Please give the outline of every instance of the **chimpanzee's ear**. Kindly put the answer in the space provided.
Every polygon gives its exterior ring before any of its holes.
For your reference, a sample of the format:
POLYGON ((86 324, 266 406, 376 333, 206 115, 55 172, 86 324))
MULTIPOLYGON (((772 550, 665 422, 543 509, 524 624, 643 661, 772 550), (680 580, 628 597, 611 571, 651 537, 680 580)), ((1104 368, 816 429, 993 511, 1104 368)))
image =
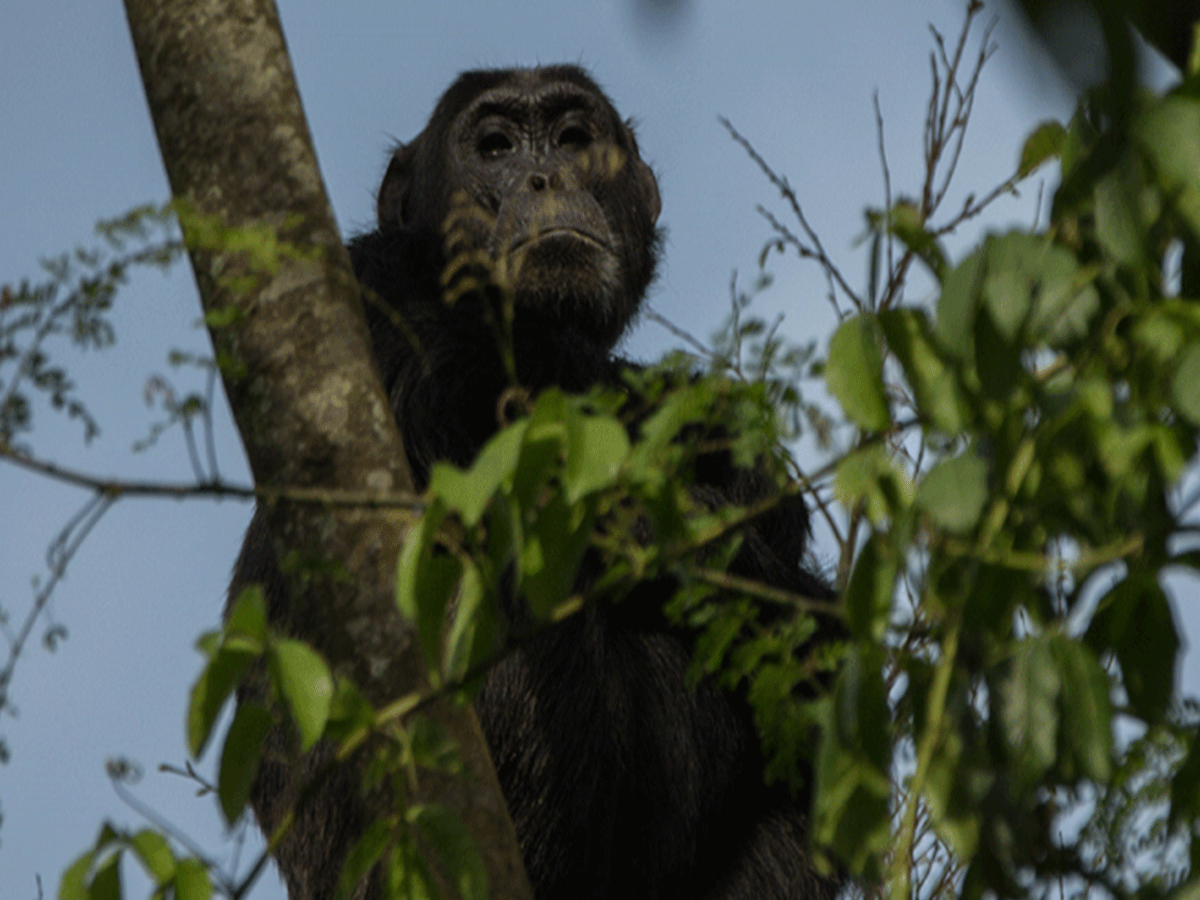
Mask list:
POLYGON ((661 209, 661 201, 656 178, 650 166, 641 160, 636 138, 636 121, 631 118, 626 120, 622 123, 625 133, 625 137, 633 151, 635 171, 635 178, 640 192, 646 203, 646 209, 652 225, 657 222, 661 209))
POLYGON ((402 144, 397 146, 393 153, 377 196, 377 219, 379 227, 394 226, 402 226, 408 223, 408 205, 413 182, 413 175, 416 152, 416 141, 406 145, 402 144))

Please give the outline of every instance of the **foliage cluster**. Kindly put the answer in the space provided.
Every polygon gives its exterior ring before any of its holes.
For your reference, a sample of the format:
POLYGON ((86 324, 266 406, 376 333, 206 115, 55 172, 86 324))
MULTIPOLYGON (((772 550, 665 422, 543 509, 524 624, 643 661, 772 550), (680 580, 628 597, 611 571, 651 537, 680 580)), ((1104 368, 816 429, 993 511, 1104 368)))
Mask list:
MULTIPOLYGON (((1110 86, 1088 93, 1069 124, 1044 123, 1026 140, 1017 172, 992 192, 939 219, 990 42, 987 32, 974 67, 962 69, 974 2, 957 45, 936 34, 924 180, 916 198, 891 198, 867 215, 867 290, 852 290, 805 219, 793 188, 746 145, 796 215, 799 233, 767 212, 775 236, 764 253, 791 250, 821 265, 841 321, 822 360, 787 344, 736 297, 730 326, 701 376, 696 358, 677 357, 631 376, 625 392, 544 393, 487 445, 469 470, 438 465, 398 566, 397 604, 416 625, 430 680, 425 690, 376 710, 304 644, 269 633, 258 592, 244 594, 223 630, 200 640, 207 662, 190 700, 189 747, 200 754, 237 682, 254 666, 266 667, 276 704, 242 704, 222 746, 216 794, 227 822, 240 818, 266 733, 276 716, 289 716, 304 748, 329 738, 337 760, 370 745, 369 789, 409 797, 423 770, 461 771, 453 746, 421 712, 432 697, 467 699, 483 673, 509 648, 590 602, 638 602, 638 585, 670 577, 680 586, 667 612, 700 634, 694 668, 746 693, 756 713, 772 776, 797 783, 813 763, 813 841, 868 892, 908 897, 1107 893, 1119 897, 1193 896, 1199 873, 1200 765, 1195 708, 1180 702, 1176 663, 1180 641, 1162 578, 1169 570, 1200 570, 1199 493, 1185 493, 1200 426, 1200 66, 1162 95, 1110 86), (839 539, 838 604, 778 591, 727 574, 742 523, 803 492, 839 539), (1048 226, 991 234, 956 264, 942 246, 946 236, 1052 157, 1062 166, 1048 226), (762 473, 774 490, 752 506, 712 508, 692 486, 697 462, 716 451, 762 473), (801 476, 780 445, 803 420, 846 448, 819 470, 801 476), (804 402, 800 378, 819 373, 841 412, 804 402), (905 288, 917 263, 929 270, 934 301, 908 303, 905 288), (528 618, 502 615, 520 597, 528 618)), ((433 897, 448 884, 465 899, 488 895, 482 863, 460 824, 441 806, 400 804, 366 831, 348 860, 340 896, 382 860, 390 897, 433 897)), ((60 895, 69 900, 121 897, 116 858, 129 850, 152 876, 157 897, 243 896, 266 859, 237 881, 196 855, 178 855, 156 831, 126 833, 109 828, 65 875, 60 895)))

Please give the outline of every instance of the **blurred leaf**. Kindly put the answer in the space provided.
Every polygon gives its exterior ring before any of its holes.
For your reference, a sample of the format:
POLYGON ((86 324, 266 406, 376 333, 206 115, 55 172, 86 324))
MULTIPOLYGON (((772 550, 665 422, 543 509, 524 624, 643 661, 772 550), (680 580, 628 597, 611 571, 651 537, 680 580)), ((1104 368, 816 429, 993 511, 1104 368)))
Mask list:
POLYGON ((943 284, 942 292, 938 302, 935 332, 945 348, 960 360, 974 359, 974 325, 978 307, 978 300, 985 271, 985 252, 981 249, 971 254, 949 273, 943 284))
POLYGON ((1060 698, 1062 725, 1061 735, 1066 749, 1071 752, 1083 776, 1101 784, 1106 783, 1112 774, 1112 714, 1110 704, 1110 680, 1089 648, 1081 642, 1058 635, 1051 637, 1051 648, 1057 661, 1063 690, 1060 698))
POLYGON ((394 845, 387 859, 385 888, 382 895, 386 898, 400 900, 440 900, 441 896, 424 859, 410 840, 398 845, 394 845))
POLYGON ((480 572, 473 564, 464 567, 453 619, 446 638, 444 677, 448 679, 461 679, 468 671, 486 659, 498 650, 498 626, 494 598, 487 592, 480 572))
POLYGON ((80 855, 64 872, 61 879, 58 895, 59 900, 88 900, 87 876, 91 869, 96 857, 96 849, 91 849, 80 855))
POLYGON ((880 537, 872 535, 860 552, 845 592, 846 617, 852 636, 860 640, 881 641, 885 632, 894 594, 897 571, 895 564, 881 556, 879 549, 880 537))
POLYGON ((1009 762, 1023 789, 1028 791, 1038 784, 1057 759, 1057 741, 1059 721, 1059 697, 1062 683, 1056 663, 1045 640, 1041 638, 1028 638, 1018 642, 1013 651, 998 692, 999 724, 1008 752, 1009 762))
POLYGON ((1136 198, 1129 195, 1135 186, 1130 184, 1130 175, 1123 166, 1110 173, 1095 186, 1094 208, 1096 236, 1107 252, 1120 263, 1132 266, 1144 265, 1143 232, 1135 207, 1136 198))
POLYGON ((369 824, 350 849, 341 868, 336 889, 332 900, 349 900, 359 883, 382 857, 392 840, 391 829, 388 822, 382 819, 376 819, 369 824))
POLYGON ((254 583, 245 587, 230 608, 224 630, 226 636, 236 635, 250 640, 245 646, 249 649, 257 643, 258 653, 265 644, 267 633, 267 625, 266 602, 262 584, 254 583))
POLYGON ((1021 152, 1017 174, 1020 179, 1026 177, 1046 161, 1059 156, 1066 139, 1067 132, 1062 124, 1054 120, 1042 121, 1027 138, 1021 152))
POLYGON ((943 282, 949 270, 946 260, 945 252, 933 234, 928 230, 917 205, 909 201, 900 201, 893 206, 890 217, 891 229, 907 248, 926 264, 939 283, 943 282))
POLYGON ((1200 818, 1200 742, 1194 732, 1185 757, 1172 778, 1170 790, 1170 822, 1174 825, 1193 822, 1200 818))
POLYGON ((328 718, 333 692, 333 682, 327 665, 318 653, 301 641, 277 640, 271 648, 271 661, 280 690, 300 731, 302 751, 311 748, 321 736, 328 718))
POLYGON ((874 654, 858 648, 848 654, 836 681, 832 702, 825 708, 827 715, 817 766, 818 803, 815 815, 814 837, 818 843, 830 847, 857 874, 869 878, 878 877, 878 860, 892 843, 888 802, 890 797, 888 715, 881 660, 875 660, 874 654))
POLYGON ((1171 381, 1171 398, 1175 409, 1193 425, 1200 425, 1200 344, 1192 344, 1183 353, 1171 381))
POLYGON ((876 443, 845 456, 839 463, 835 472, 834 489, 836 499, 847 508, 852 508, 859 502, 864 502, 869 521, 879 524, 908 507, 913 498, 913 486, 906 474, 885 448, 876 443))
POLYGON ((885 431, 891 423, 883 380, 882 363, 875 317, 860 315, 843 321, 832 338, 825 369, 826 385, 831 394, 839 401, 849 418, 868 431, 885 431))
POLYGON ((193 757, 198 758, 203 753, 222 708, 254 662, 259 658, 257 654, 222 647, 206 666, 192 688, 189 701, 187 724, 188 747, 193 757))
POLYGON ((1172 697, 1176 664, 1180 643, 1170 606, 1154 576, 1131 574, 1116 585, 1102 600, 1086 634, 1088 643, 1098 655, 1114 649, 1121 670, 1123 683, 1133 711, 1147 723, 1153 724, 1162 721, 1172 697))
POLYGON ((917 486, 917 503, 941 526, 954 533, 966 533, 972 530, 979 520, 988 498, 988 467, 971 449, 940 462, 931 469, 917 486))
POLYGON ((176 870, 176 860, 166 839, 158 832, 148 829, 143 829, 132 836, 129 843, 156 886, 162 886, 171 882, 176 870))
POLYGON ((212 893, 212 888, 208 872, 201 862, 192 858, 180 860, 175 879, 175 900, 210 900, 212 893))
POLYGON ((510 482, 517 467, 519 452, 529 424, 529 420, 522 420, 498 432, 486 443, 468 470, 464 471, 448 463, 436 462, 431 468, 429 489, 443 500, 448 507, 458 512, 464 525, 471 526, 478 523, 490 499, 501 485, 510 482))
POLYGON ((889 348, 895 355, 915 396, 918 414, 935 429, 945 434, 955 434, 965 427, 966 405, 956 374, 945 364, 936 348, 926 314, 921 310, 897 309, 880 312, 878 319, 886 337, 889 348))
POLYGON ((267 710, 258 704, 242 702, 237 707, 234 719, 228 731, 222 751, 218 777, 218 798, 226 823, 231 826, 240 818, 248 801, 251 788, 261 758, 264 741, 273 723, 272 717, 267 710))
POLYGON ((583 497, 613 484, 630 449, 628 436, 623 425, 613 417, 576 414, 568 419, 567 452, 565 478, 566 500, 573 505, 583 497))
POLYGON ((1153 104, 1143 117, 1138 129, 1138 135, 1154 162, 1156 171, 1163 185, 1172 197, 1172 202, 1190 227, 1193 238, 1200 237, 1200 100, 1184 97, 1167 97, 1153 104))
POLYGON ((461 900, 488 900, 488 882, 487 873, 477 845, 458 817, 447 808, 439 804, 421 804, 410 807, 406 812, 406 816, 416 827, 438 860, 440 869, 457 888, 461 900))
POLYGON ((435 550, 434 544, 445 513, 445 508, 440 499, 436 499, 427 508, 425 512, 409 530, 397 564, 397 605, 405 617, 416 625, 424 662, 432 679, 441 669, 440 664, 445 613, 462 573, 462 565, 455 556, 435 550))
POLYGON ((121 852, 112 854, 100 863, 92 877, 87 896, 91 900, 123 900, 123 894, 120 871, 121 852))
POLYGON ((577 572, 592 535, 593 513, 584 505, 570 506, 562 494, 554 494, 539 512, 534 522, 527 527, 520 562, 522 571, 521 586, 535 619, 542 620, 549 618, 555 606, 565 600, 575 581, 577 572))

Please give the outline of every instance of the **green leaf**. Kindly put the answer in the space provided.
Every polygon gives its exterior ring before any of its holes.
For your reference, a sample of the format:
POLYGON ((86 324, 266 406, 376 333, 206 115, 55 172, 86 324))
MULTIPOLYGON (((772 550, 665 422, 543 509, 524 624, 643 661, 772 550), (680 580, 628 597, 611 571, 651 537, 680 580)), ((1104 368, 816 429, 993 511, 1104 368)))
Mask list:
POLYGON ((1200 103, 1191 98, 1170 97, 1153 104, 1139 125, 1138 136, 1154 162, 1156 173, 1174 205, 1188 223, 1194 237, 1200 236, 1200 103))
POLYGON ((990 309, 981 309, 974 321, 974 356, 975 369, 984 397, 993 402, 1010 402, 1013 394, 1025 377, 1021 354, 1022 348, 1017 342, 1007 339, 996 326, 990 309))
POLYGON ((445 679, 460 679, 472 668, 498 650, 498 633, 494 598, 485 591, 483 580, 479 571, 473 564, 467 564, 464 568, 453 621, 448 632, 446 642, 444 675, 445 679))
POLYGON ((849 418, 868 431, 884 431, 890 426, 891 421, 884 385, 877 324, 873 316, 859 315, 845 321, 839 326, 831 341, 825 369, 826 385, 831 394, 839 401, 849 418))
MULTIPOLYGON (((225 636, 235 635, 258 642, 260 647, 265 644, 267 632, 266 602, 262 584, 253 583, 243 589, 231 608, 224 629, 225 636)), ((247 650, 253 645, 248 643, 247 650)))
POLYGON ((1009 761, 1013 772, 1025 789, 1033 788, 1056 761, 1061 681, 1058 668, 1046 642, 1040 638, 1028 638, 1017 643, 1009 661, 1007 671, 998 691, 999 722, 1008 752, 1009 761))
POLYGON ((881 556, 879 546, 881 538, 873 534, 861 551, 846 589, 845 599, 847 623, 854 638, 869 641, 880 641, 885 633, 891 608, 897 574, 895 564, 881 556))
POLYGON ((417 715, 410 720, 408 728, 408 740, 407 749, 411 756, 408 762, 417 767, 454 775, 462 774, 463 764, 458 744, 452 736, 438 723, 426 716, 417 715))
POLYGON ((386 870, 386 885, 383 895, 391 900, 440 900, 440 894, 425 861, 417 851, 410 839, 394 847, 388 856, 386 870))
POLYGON ((457 511, 463 523, 469 527, 478 523, 490 499, 502 485, 510 483, 518 463, 520 449, 529 425, 529 420, 522 420, 503 429, 486 443, 469 469, 464 471, 448 463, 435 463, 431 469, 429 489, 443 500, 448 507, 457 511))
POLYGON ((904 370, 904 374, 915 395, 917 412, 937 430, 945 434, 957 434, 966 427, 966 404, 957 375, 943 360, 935 345, 927 317, 923 311, 912 309, 895 309, 880 313, 878 319, 889 346, 904 370))
POLYGON ((714 390, 711 380, 702 380, 673 390, 667 394, 659 406, 640 427, 637 443, 632 447, 627 468, 634 481, 650 486, 661 485, 664 480, 662 457, 678 446, 675 442, 681 431, 691 423, 705 420, 714 401, 714 390))
POLYGON ((322 657, 306 644, 293 640, 277 640, 271 648, 271 664, 280 690, 300 731, 302 749, 306 750, 312 747, 320 737, 328 718, 333 692, 333 681, 328 668, 322 657))
POLYGON ((948 272, 945 252, 933 234, 927 229, 918 206, 910 201, 900 201, 893 206, 889 219, 891 230, 904 244, 910 250, 929 267, 939 283, 943 282, 948 272))
POLYGON ((1016 339, 1029 311, 1047 245, 1046 240, 1023 232, 1010 232, 1002 235, 989 237, 986 241, 987 267, 982 287, 982 297, 995 325, 1002 336, 1010 342, 1016 339))
POLYGON ((988 498, 988 467, 971 449, 957 456, 940 462, 930 470, 917 487, 917 502, 937 524, 952 532, 961 534, 971 531, 979 520, 988 498))
POLYGON ((825 720, 815 774, 817 786, 813 833, 818 844, 831 847, 855 874, 871 879, 880 876, 880 862, 891 843, 889 808, 890 782, 888 775, 889 742, 887 732, 888 716, 881 661, 857 648, 847 655, 836 682, 832 702, 816 703, 825 720))
POLYGON ((1184 350, 1170 384, 1172 403, 1177 412, 1193 425, 1200 425, 1200 344, 1192 344, 1184 350))
POLYGON ((1096 236, 1101 245, 1117 262, 1134 267, 1141 267, 1145 261, 1143 242, 1145 230, 1138 216, 1136 196, 1131 196, 1141 185, 1132 182, 1127 167, 1122 167, 1110 173, 1096 185, 1094 192, 1094 209, 1096 236))
POLYGON ((96 849, 91 849, 80 855, 64 872, 61 880, 58 894, 59 900, 88 900, 87 877, 95 860, 97 853, 96 849))
POLYGON ((986 254, 981 248, 969 256, 950 272, 944 281, 941 295, 938 302, 935 332, 946 350, 960 360, 968 361, 974 358, 974 327, 985 268, 986 254))
POLYGON ((1057 661, 1063 689, 1060 697, 1061 733, 1062 742, 1071 752, 1077 765, 1084 776, 1098 783, 1107 783, 1112 771, 1112 713, 1110 703, 1110 680, 1089 648, 1080 642, 1059 635, 1051 637, 1051 648, 1057 661))
POLYGON ((1121 669, 1123 683, 1133 711, 1150 725, 1162 721, 1174 692, 1176 664, 1180 643, 1169 603, 1153 574, 1127 576, 1102 599, 1085 636, 1088 643, 1099 657, 1109 650, 1114 650, 1121 669))
POLYGON ((617 419, 607 416, 577 414, 568 419, 565 483, 567 501, 573 504, 586 495, 610 486, 614 483, 629 452, 630 446, 625 428, 617 419))
POLYGON ((545 620, 551 616, 556 606, 566 599, 575 582, 578 569, 591 538, 594 515, 586 505, 569 506, 562 494, 554 494, 539 511, 535 520, 527 526, 520 561, 522 590, 536 619, 545 620))
POLYGON ((244 702, 239 704, 222 749, 218 779, 218 799, 227 824, 231 826, 239 819, 248 801, 250 791, 262 754, 263 743, 273 723, 272 717, 267 710, 258 704, 244 702))
POLYGON ((120 872, 120 864, 122 853, 118 851, 112 854, 102 861, 96 870, 89 887, 88 896, 89 900, 123 900, 120 872))
POLYGON ((835 497, 844 507, 851 508, 861 500, 865 503, 868 517, 872 524, 879 524, 908 507, 913 499, 913 485, 895 459, 880 444, 872 444, 848 455, 840 461, 836 469, 834 485, 835 497))
POLYGON ((478 846, 457 816, 446 807, 436 803, 411 806, 406 812, 409 821, 414 824, 437 858, 442 873, 455 884, 461 900, 488 900, 488 882, 487 873, 478 846))
POLYGON ((463 573, 463 565, 457 557, 435 551, 432 555, 420 561, 416 586, 416 599, 418 606, 417 623, 422 652, 431 677, 441 670, 442 636, 444 629, 447 609, 457 589, 463 573))
POLYGON ((191 690, 187 721, 187 733, 189 750, 194 758, 199 758, 206 746, 219 715, 225 703, 251 666, 258 658, 258 654, 222 647, 204 668, 191 690))
POLYGON ((390 845, 392 838, 391 829, 387 820, 375 819, 365 830, 348 852, 342 866, 333 900, 349 900, 356 887, 381 858, 390 845))
POLYGON ((410 528, 397 565, 397 604, 404 616, 416 625, 421 649, 431 680, 440 672, 441 644, 446 609, 462 574, 462 565, 455 556, 435 551, 433 545, 445 514, 445 508, 439 500, 434 500, 420 519, 410 528))
POLYGON ((335 691, 330 707, 329 721, 326 727, 326 736, 335 743, 343 740, 356 731, 368 729, 372 726, 375 716, 375 710, 355 685, 350 680, 342 678, 335 681, 335 691))
POLYGON ((176 870, 176 860, 166 839, 160 833, 144 828, 131 838, 129 843, 156 886, 163 886, 171 882, 176 870))
POLYGON ((1067 136, 1066 128, 1058 121, 1048 120, 1039 124, 1031 134, 1027 137, 1021 153, 1017 176, 1023 179, 1048 160, 1059 156, 1067 136))
POLYGON ((200 861, 193 858, 180 860, 175 879, 175 900, 210 900, 212 893, 212 887, 207 869, 200 861))
POLYGON ((1193 731, 1187 753, 1171 781, 1170 796, 1170 822, 1174 825, 1185 823, 1191 823, 1200 818, 1200 741, 1193 731))

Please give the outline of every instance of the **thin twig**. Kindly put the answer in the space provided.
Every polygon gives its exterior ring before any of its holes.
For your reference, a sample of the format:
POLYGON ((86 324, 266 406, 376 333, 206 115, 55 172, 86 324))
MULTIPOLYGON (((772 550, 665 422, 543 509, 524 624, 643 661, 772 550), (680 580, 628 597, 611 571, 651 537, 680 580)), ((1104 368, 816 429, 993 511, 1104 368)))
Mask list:
POLYGON ((889 166, 886 152, 884 136, 884 122, 880 105, 878 88, 873 95, 873 104, 875 112, 879 154, 884 186, 885 200, 884 210, 887 217, 886 223, 888 226, 886 231, 887 262, 889 277, 889 285, 891 282, 891 274, 895 271, 893 256, 893 244, 894 238, 890 220, 893 206, 889 166))
POLYGON ((259 498, 270 501, 285 501, 343 507, 424 509, 420 496, 407 493, 310 488, 257 486, 253 488, 217 482, 175 483, 125 480, 99 477, 31 457, 8 448, 0 447, 0 460, 5 460, 28 470, 62 482, 95 491, 115 499, 123 497, 157 497, 178 498, 193 497, 251 499, 259 498))
MULTIPOLYGON (((809 254, 818 260, 826 270, 828 276, 832 277, 858 309, 866 308, 860 297, 846 282, 825 251, 817 234, 808 222, 794 190, 783 176, 776 173, 748 140, 732 124, 727 118, 719 119, 737 143, 742 147, 788 203, 812 246, 809 254)), ((764 212, 760 206, 760 212, 764 212)))

